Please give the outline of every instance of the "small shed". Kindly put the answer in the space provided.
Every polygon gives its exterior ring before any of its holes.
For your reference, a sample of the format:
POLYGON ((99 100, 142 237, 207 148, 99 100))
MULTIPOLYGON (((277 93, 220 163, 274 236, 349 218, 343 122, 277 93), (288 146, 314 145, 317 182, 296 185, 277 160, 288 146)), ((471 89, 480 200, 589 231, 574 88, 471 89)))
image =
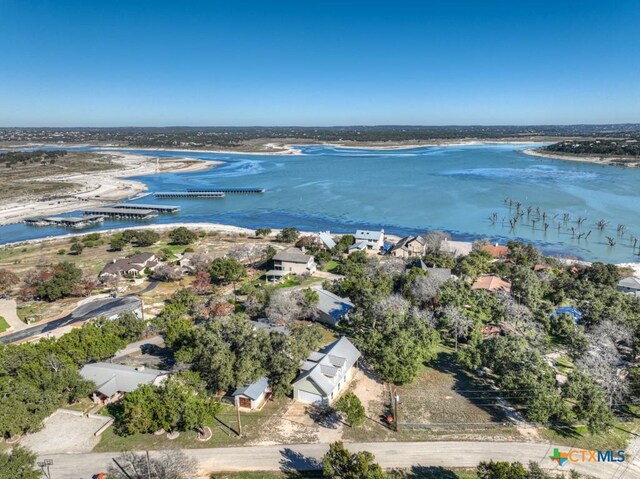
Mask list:
POLYGON ((262 377, 254 382, 238 388, 232 393, 236 407, 242 408, 242 409, 255 410, 261 409, 271 394, 271 390, 267 377, 262 377))

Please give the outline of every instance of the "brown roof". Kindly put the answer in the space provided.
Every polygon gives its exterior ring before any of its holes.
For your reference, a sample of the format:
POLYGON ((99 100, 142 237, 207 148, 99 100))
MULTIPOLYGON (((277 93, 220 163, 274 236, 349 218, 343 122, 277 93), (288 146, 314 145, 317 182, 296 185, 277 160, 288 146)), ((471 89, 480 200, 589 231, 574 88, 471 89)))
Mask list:
POLYGON ((304 264, 308 263, 312 256, 306 254, 300 249, 296 247, 290 247, 286 249, 277 253, 273 258, 274 260, 295 263, 300 263, 304 264))
POLYGON ((502 259, 507 257, 509 252, 508 247, 504 246, 494 245, 487 245, 482 247, 482 250, 487 252, 495 259, 502 259))
POLYGON ((481 289, 491 291, 491 292, 500 290, 508 293, 511 289, 511 283, 503 280, 499 277, 494 275, 489 275, 485 276, 482 276, 476 280, 470 289, 475 290, 481 289))
POLYGON ((126 258, 123 258, 107 263, 99 275, 109 274, 110 275, 117 275, 134 269, 138 271, 144 270, 147 266, 156 264, 149 261, 155 256, 151 253, 139 253, 126 258))
POLYGON ((534 271, 539 272, 537 271, 548 270, 552 270, 553 268, 552 266, 543 264, 536 264, 534 267, 534 271))

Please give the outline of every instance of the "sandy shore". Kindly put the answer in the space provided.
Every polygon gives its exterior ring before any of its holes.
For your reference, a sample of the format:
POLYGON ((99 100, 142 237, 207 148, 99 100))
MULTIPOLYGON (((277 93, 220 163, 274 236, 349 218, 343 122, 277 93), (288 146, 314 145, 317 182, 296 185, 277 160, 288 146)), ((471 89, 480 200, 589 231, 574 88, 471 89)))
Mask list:
POLYGON ((132 197, 141 193, 147 188, 144 183, 126 178, 157 173, 157 165, 161 172, 189 172, 205 170, 224 163, 188 158, 178 158, 162 159, 156 166, 156 159, 148 156, 116 153, 111 153, 114 162, 121 167, 112 170, 65 175, 58 175, 35 179, 30 181, 47 181, 71 183, 76 186, 75 190, 64 194, 59 198, 47 200, 36 196, 27 196, 13 199, 0 203, 0 225, 12 224, 33 216, 50 216, 76 210, 82 207, 94 207, 106 205, 132 197))
POLYGON ((409 144, 404 144, 384 145, 373 143, 368 143, 364 142, 361 146, 352 142, 347 144, 343 143, 323 143, 323 145, 340 148, 351 149, 384 150, 402 150, 433 146, 438 147, 444 147, 492 145, 502 145, 506 144, 523 145, 528 145, 542 142, 531 140, 531 141, 487 140, 453 140, 449 141, 427 141, 409 144))
POLYGON ((614 157, 586 156, 567 155, 543 152, 535 149, 526 149, 521 152, 530 156, 532 156, 567 161, 598 164, 608 166, 640 167, 640 160, 636 160, 628 158, 614 157))

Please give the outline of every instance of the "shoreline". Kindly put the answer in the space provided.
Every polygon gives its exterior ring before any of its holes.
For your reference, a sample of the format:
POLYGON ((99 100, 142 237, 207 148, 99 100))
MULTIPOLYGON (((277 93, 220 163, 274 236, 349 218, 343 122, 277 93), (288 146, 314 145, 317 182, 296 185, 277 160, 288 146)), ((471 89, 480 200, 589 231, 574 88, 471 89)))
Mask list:
MULTIPOLYGON (((32 181, 55 181, 69 183, 73 189, 67 193, 62 193, 59 198, 47 199, 41 196, 25 196, 8 200, 2 203, 0 211, 0 226, 18 223, 29 217, 40 216, 52 216, 80 209, 79 202, 83 207, 93 208, 107 205, 134 197, 148 190, 146 183, 130 178, 156 174, 156 159, 149 156, 129 154, 103 152, 112 156, 112 161, 121 167, 111 170, 36 178, 32 181)), ((193 158, 165 158, 158 162, 160 173, 171 173, 204 171, 223 164, 223 161, 204 160, 193 158)))
MULTIPOLYGON (((191 223, 185 222, 178 222, 174 223, 169 223, 145 225, 138 227, 123 227, 97 231, 97 233, 109 235, 127 230, 136 229, 148 229, 162 231, 170 230, 180 227, 185 227, 191 229, 204 231, 208 233, 215 232, 227 235, 241 235, 254 236, 255 229, 231 225, 222 223, 204 222, 191 223)), ((92 232, 76 232, 65 234, 1 244, 0 249, 27 245, 31 245, 59 241, 65 241, 73 237, 81 237, 92 232)), ((629 268, 633 270, 635 275, 640 276, 640 262, 627 262, 609 263, 624 268, 629 268)), ((589 265, 593 262, 553 256, 549 256, 557 259, 566 264, 578 264, 589 265)), ((299 230, 301 236, 314 235, 319 232, 316 231, 299 230)), ((386 232, 385 235, 391 239, 398 240, 402 237, 391 232, 386 232)), ((272 231, 269 237, 274 237, 282 230, 279 228, 271 228, 272 231)), ((473 244, 469 240, 463 243, 473 244)), ((343 234, 339 233, 335 234, 339 236, 343 234)))
POLYGON ((633 168, 640 167, 640 159, 623 158, 615 157, 583 156, 542 152, 536 149, 523 149, 522 153, 529 156, 538 157, 563 161, 568 161, 595 164, 605 166, 633 168))

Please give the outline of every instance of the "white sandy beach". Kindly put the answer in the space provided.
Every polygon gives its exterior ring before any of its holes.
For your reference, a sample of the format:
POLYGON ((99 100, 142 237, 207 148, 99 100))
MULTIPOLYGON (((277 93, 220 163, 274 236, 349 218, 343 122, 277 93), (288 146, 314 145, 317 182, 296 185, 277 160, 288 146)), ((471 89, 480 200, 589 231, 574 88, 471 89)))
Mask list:
MULTIPOLYGON (((116 153, 112 153, 113 161, 122 167, 117 169, 68 175, 64 174, 35 179, 30 181, 42 181, 65 182, 77 185, 74 191, 60 195, 64 197, 44 201, 36 196, 27 196, 9 200, 0 204, 0 225, 12 224, 34 216, 50 216, 75 210, 82 206, 87 207, 101 206, 132 197, 146 190, 146 185, 138 181, 127 179, 127 177, 147 175, 157 173, 156 159, 148 156, 116 153)), ((163 159, 159 162, 160 172, 189 172, 205 170, 224 163, 222 162, 200 160, 191 158, 177 158, 173 159, 163 159)))

